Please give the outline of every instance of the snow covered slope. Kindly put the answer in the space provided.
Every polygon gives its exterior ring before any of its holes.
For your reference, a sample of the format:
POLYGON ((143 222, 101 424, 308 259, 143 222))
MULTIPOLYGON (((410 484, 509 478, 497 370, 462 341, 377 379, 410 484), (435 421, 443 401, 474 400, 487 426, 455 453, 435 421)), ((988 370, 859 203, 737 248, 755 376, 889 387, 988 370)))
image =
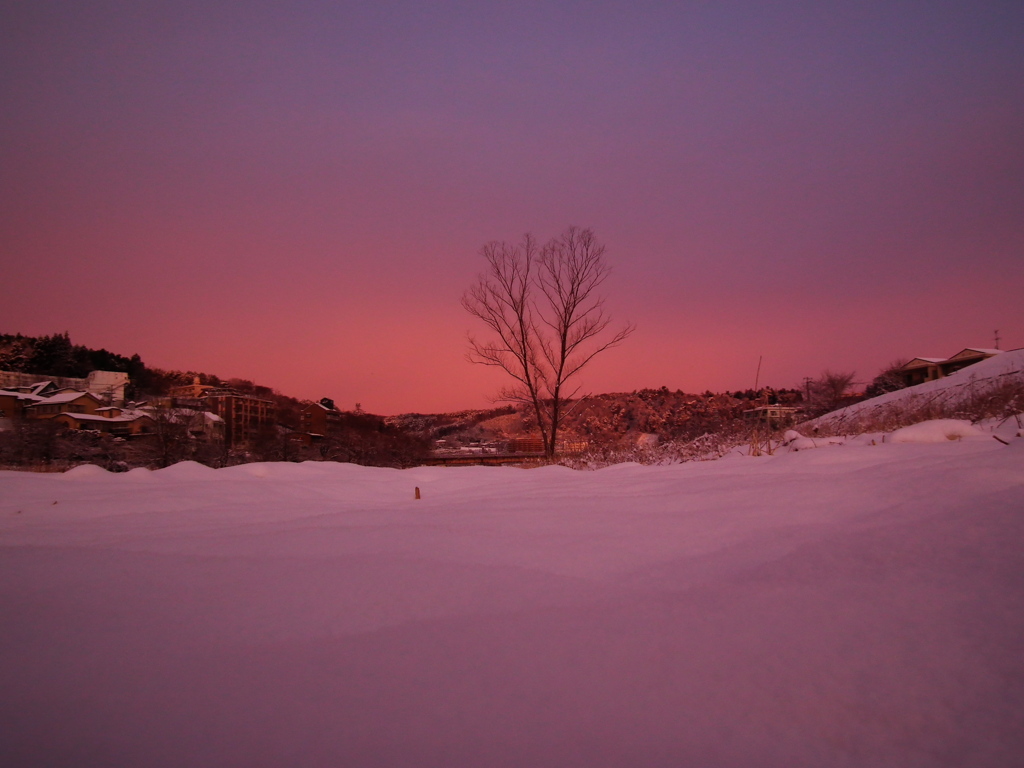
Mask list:
POLYGON ((0 765, 135 766, 1009 766, 1024 754, 1024 439, 988 441, 862 446, 661 467, 621 465, 594 472, 473 467, 390 470, 331 464, 257 464, 216 471, 192 464, 114 475, 85 466, 60 476, 0 471, 0 765))
POLYGON ((855 427, 882 418, 889 412, 895 413, 901 410, 922 410, 953 406, 990 391, 1007 381, 1016 381, 1024 386, 1024 348, 1005 352, 962 369, 945 377, 874 397, 824 415, 801 426, 838 427, 846 426, 855 427))

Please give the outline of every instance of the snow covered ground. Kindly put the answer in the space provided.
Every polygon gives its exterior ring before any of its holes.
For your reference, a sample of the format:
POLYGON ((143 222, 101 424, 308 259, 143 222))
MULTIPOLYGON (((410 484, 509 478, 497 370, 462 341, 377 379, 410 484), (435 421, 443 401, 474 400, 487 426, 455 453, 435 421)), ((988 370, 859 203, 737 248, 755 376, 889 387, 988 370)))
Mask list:
POLYGON ((0 764, 12 766, 895 766, 1011 766, 1024 760, 1024 438, 1004 444, 988 437, 936 443, 870 443, 663 467, 620 465, 597 471, 466 467, 387 470, 332 464, 255 464, 214 471, 194 464, 114 475, 86 466, 59 476, 0 471, 0 764))

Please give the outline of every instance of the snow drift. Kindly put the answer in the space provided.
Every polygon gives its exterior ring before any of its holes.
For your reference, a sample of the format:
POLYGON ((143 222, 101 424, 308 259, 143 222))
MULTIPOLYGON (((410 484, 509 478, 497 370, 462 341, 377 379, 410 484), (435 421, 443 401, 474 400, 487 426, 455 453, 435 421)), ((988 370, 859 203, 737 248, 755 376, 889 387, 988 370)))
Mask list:
POLYGON ((283 766, 1007 766, 1024 752, 1024 439, 860 446, 662 467, 622 465, 595 472, 468 467, 391 470, 332 464, 261 464, 214 471, 194 464, 114 475, 84 467, 59 476, 0 471, 0 763, 7 765, 283 766))
POLYGON ((896 430, 889 436, 890 442, 918 442, 931 443, 969 438, 988 438, 984 431, 965 420, 949 419, 938 419, 919 423, 896 430))

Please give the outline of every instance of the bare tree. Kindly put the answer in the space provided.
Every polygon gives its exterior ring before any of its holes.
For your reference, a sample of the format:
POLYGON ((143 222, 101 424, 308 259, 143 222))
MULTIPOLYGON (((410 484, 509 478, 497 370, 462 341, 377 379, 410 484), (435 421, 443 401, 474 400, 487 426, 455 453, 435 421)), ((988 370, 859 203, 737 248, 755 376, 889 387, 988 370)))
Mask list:
POLYGON ((871 397, 905 388, 907 384, 902 374, 902 370, 908 361, 905 357, 891 361, 885 368, 884 367, 868 386, 866 390, 866 396, 871 397))
POLYGON ((578 394, 578 387, 568 391, 568 382, 598 354, 625 341, 636 328, 630 323, 615 331, 610 330, 611 319, 604 310, 604 297, 597 292, 611 271, 604 259, 605 250, 590 229, 571 228, 542 247, 528 233, 517 246, 502 242, 489 242, 480 251, 489 266, 462 298, 463 307, 482 322, 495 337, 483 342, 470 334, 468 358, 471 362, 501 368, 515 383, 501 390, 497 399, 528 404, 536 415, 547 458, 555 457, 559 429, 566 414, 566 404, 578 394))
POLYGON ((147 414, 153 421, 152 433, 144 443, 145 448, 144 453, 148 453, 149 459, 159 467, 166 467, 176 463, 194 458, 197 443, 192 433, 197 424, 202 424, 202 413, 196 409, 178 406, 165 406, 147 409, 147 414))
POLYGON ((855 373, 851 372, 825 370, 816 381, 810 383, 811 403, 812 408, 822 413, 836 409, 842 402, 847 390, 854 381, 855 373))

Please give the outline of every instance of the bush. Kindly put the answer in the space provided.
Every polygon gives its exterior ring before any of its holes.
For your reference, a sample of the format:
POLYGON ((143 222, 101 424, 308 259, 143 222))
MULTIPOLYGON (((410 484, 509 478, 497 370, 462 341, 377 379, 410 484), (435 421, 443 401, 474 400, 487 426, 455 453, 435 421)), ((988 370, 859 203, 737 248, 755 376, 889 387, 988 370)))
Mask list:
POLYGON ((749 442, 750 438, 749 427, 734 424, 731 428, 716 432, 708 432, 690 440, 675 440, 653 445, 643 445, 637 444, 599 447, 582 453, 559 457, 557 463, 574 469, 591 470, 622 463, 631 462, 647 465, 663 465, 683 463, 693 461, 707 461, 721 458, 732 450, 749 442))

